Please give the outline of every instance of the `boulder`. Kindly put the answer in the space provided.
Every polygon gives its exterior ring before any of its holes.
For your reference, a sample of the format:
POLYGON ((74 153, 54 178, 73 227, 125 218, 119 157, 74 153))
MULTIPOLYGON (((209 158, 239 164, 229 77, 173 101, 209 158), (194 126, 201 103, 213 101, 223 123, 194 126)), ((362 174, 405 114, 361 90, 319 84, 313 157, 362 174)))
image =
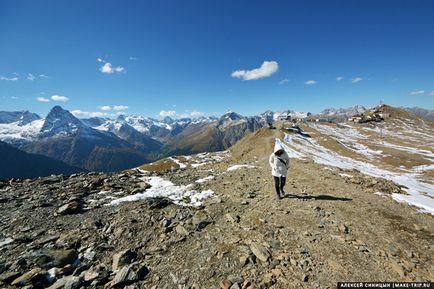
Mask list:
POLYGON ((11 285, 16 286, 23 286, 38 283, 44 279, 45 279, 47 272, 44 270, 40 268, 35 268, 31 270, 30 270, 14 280, 11 284, 11 285))
POLYGON ((137 252, 136 252, 132 250, 129 249, 122 251, 113 255, 113 259, 112 266, 113 270, 116 270, 126 265, 130 264, 133 260, 137 258, 137 252))
POLYGON ((131 284, 144 279, 149 272, 148 268, 144 265, 137 262, 136 262, 129 265, 125 266, 121 269, 118 272, 115 276, 111 283, 111 287, 118 287, 131 284))
POLYGON ((256 257, 257 258, 263 262, 267 262, 271 256, 270 257, 270 253, 268 249, 262 245, 257 243, 252 243, 250 246, 250 248, 252 252, 256 257))
POLYGON ((72 201, 58 208, 57 213, 61 215, 76 214, 81 212, 82 208, 82 203, 77 201, 72 201))

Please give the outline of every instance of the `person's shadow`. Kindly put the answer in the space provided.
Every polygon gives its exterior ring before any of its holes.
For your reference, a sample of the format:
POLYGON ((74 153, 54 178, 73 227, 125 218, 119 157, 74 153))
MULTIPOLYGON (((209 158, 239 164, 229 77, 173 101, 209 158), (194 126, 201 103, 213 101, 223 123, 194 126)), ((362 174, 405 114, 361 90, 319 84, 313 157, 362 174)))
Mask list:
POLYGON ((335 201, 351 201, 352 199, 353 198, 338 197, 327 195, 307 195, 305 196, 301 195, 296 195, 287 193, 282 197, 285 198, 293 198, 310 200, 311 199, 316 200, 335 201))

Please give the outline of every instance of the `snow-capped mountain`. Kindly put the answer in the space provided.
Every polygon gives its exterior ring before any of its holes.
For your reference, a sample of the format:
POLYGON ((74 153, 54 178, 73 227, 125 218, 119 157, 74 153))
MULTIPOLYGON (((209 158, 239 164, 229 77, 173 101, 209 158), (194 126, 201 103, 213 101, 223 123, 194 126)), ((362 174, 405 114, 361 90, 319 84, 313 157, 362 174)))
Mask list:
POLYGON ((44 123, 40 130, 39 137, 46 137, 67 136, 76 134, 80 129, 86 130, 87 126, 68 111, 63 109, 59 106, 54 106, 47 116, 44 121, 44 123))
POLYGON ((349 117, 354 115, 358 115, 366 112, 367 110, 364 106, 360 105, 355 105, 355 106, 348 108, 341 108, 337 109, 333 108, 328 108, 322 111, 317 115, 320 115, 326 117, 333 117, 342 116, 349 117))
POLYGON ((82 119, 81 121, 94 128, 103 131, 109 131, 117 135, 119 130, 123 125, 127 125, 139 132, 149 137, 162 141, 167 137, 176 135, 188 126, 193 124, 202 123, 209 123, 217 119, 213 117, 202 117, 195 119, 188 118, 174 119, 167 117, 161 120, 135 115, 121 115, 114 119, 94 118, 82 119))
POLYGON ((34 139, 38 136, 40 130, 44 123, 44 119, 41 119, 39 115, 26 111, 11 112, 1 111, 0 114, 0 140, 6 142, 15 146, 18 146, 22 144, 30 141, 34 139))
POLYGON ((40 120, 40 116, 34 113, 32 113, 28 111, 18 111, 14 112, 0 111, 0 124, 5 124, 16 123, 21 126, 28 124, 36 120, 40 120))
POLYGON ((282 119, 302 119, 306 118, 312 114, 309 112, 299 112, 292 110, 287 110, 280 112, 275 112, 268 110, 258 115, 263 121, 267 123, 271 123, 277 120, 282 119))

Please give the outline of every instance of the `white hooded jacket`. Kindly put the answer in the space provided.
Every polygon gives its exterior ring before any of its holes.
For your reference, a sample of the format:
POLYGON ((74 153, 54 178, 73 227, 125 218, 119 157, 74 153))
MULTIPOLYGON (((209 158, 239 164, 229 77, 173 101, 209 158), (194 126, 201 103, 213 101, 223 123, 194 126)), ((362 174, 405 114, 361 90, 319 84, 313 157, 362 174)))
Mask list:
POLYGON ((284 150, 281 144, 277 141, 276 141, 274 149, 274 152, 270 155, 269 162, 270 165, 272 170, 272 175, 276 177, 286 177, 288 172, 289 164, 290 160, 288 155, 285 150, 283 154, 279 156, 275 155, 275 152, 281 149, 284 150))

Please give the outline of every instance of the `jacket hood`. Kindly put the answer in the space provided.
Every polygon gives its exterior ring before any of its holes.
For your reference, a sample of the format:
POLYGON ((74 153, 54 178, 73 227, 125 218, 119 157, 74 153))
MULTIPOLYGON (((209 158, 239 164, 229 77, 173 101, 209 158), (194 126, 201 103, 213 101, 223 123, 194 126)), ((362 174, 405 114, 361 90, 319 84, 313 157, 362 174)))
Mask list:
POLYGON ((284 150, 284 149, 279 139, 276 139, 274 149, 274 153, 278 151, 279 150, 284 150))

